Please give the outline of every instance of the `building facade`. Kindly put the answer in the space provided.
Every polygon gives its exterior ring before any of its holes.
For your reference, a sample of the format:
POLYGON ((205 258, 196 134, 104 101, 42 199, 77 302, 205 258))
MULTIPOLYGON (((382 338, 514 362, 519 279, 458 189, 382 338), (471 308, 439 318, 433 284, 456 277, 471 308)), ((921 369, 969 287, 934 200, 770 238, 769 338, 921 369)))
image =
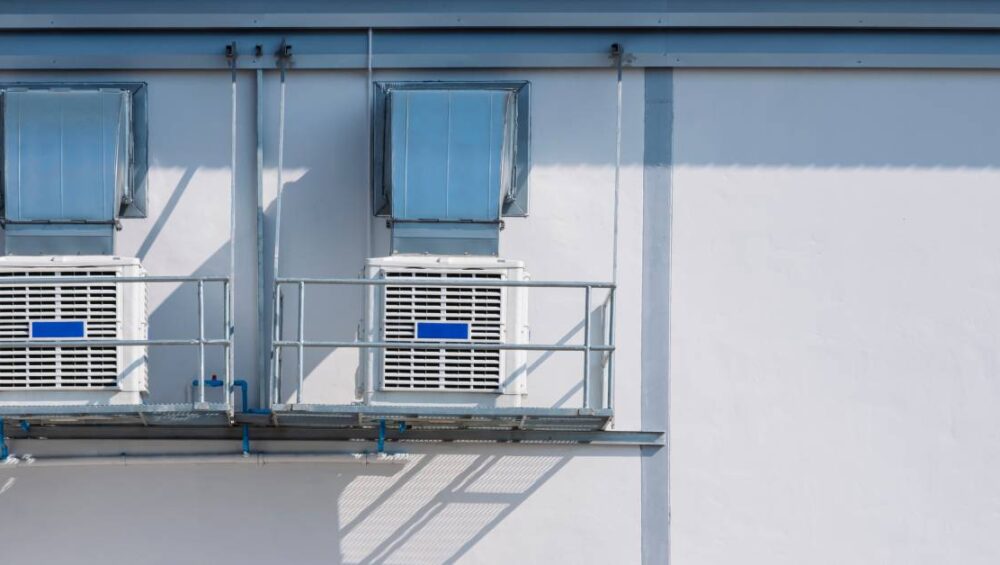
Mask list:
POLYGON ((33 2, 0 7, 0 87, 3 91, 4 243, 11 323, 0 373, 0 409, 9 457, 0 471, 0 546, 18 562, 585 563, 993 563, 1000 559, 996 436, 998 297, 992 205, 1000 202, 999 182, 1000 4, 992 2, 630 2, 448 2, 427 6, 397 3, 33 2), (113 334, 97 334, 97 314, 76 312, 66 289, 38 314, 52 282, 23 281, 31 276, 128 277, 112 258, 136 258, 146 273, 134 281, 74 280, 89 300, 108 289, 142 285, 145 307, 118 298, 113 334), (95 368, 110 353, 110 389, 95 368))

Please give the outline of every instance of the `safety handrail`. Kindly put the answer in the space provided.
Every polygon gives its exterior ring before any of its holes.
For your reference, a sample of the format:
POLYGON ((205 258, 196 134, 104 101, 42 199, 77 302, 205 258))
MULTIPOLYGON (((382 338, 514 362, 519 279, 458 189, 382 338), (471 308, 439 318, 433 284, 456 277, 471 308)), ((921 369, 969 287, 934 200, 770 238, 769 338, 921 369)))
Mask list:
MULTIPOLYGON (((326 278, 280 277, 275 279, 274 334, 271 345, 272 360, 269 383, 272 404, 278 404, 282 382, 281 351, 286 348, 296 348, 298 355, 298 376, 294 404, 302 404, 302 390, 304 382, 304 350, 308 348, 332 349, 347 348, 365 350, 393 348, 435 350, 443 349, 493 351, 527 351, 582 352, 584 357, 582 382, 583 396, 582 409, 591 409, 590 380, 592 351, 602 353, 601 371, 606 394, 597 408, 613 411, 614 357, 615 347, 613 330, 601 332, 608 337, 605 345, 593 344, 591 339, 592 319, 591 311, 593 290, 598 289, 607 290, 608 315, 603 318, 607 328, 613 328, 616 284, 610 282, 562 281, 429 279, 416 277, 408 278, 326 278), (486 343, 480 342, 430 341, 308 340, 304 337, 305 290, 308 285, 377 287, 398 286, 439 288, 444 287, 555 288, 584 290, 583 344, 486 343), (296 286, 298 295, 297 330, 295 339, 286 339, 281 335, 284 324, 284 291, 285 286, 296 286)), ((369 398, 371 383, 369 379, 365 386, 365 402, 369 398)), ((366 309, 369 316, 373 314, 370 304, 366 309)))
POLYGON ((34 276, 0 277, 0 289, 11 286, 40 288, 106 283, 192 283, 197 284, 197 309, 199 334, 197 338, 153 339, 113 339, 109 338, 57 339, 12 339, 0 338, 0 350, 45 348, 114 347, 198 346, 198 382, 200 382, 198 404, 204 407, 206 374, 205 351, 207 347, 222 347, 225 351, 224 380, 226 384, 225 407, 230 414, 233 410, 233 381, 231 352, 233 347, 232 330, 232 314, 230 306, 232 287, 231 279, 226 276, 101 276, 34 276), (224 338, 207 338, 205 334, 205 288, 206 284, 222 284, 224 338))

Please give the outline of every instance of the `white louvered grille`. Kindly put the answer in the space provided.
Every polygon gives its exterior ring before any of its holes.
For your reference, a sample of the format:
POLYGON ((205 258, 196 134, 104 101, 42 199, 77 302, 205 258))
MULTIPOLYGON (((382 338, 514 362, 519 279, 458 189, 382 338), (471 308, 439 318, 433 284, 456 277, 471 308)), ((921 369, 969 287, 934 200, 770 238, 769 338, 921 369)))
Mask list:
MULTIPOLYGON (((415 326, 417 321, 466 322, 470 324, 471 342, 500 343, 504 340, 504 289, 500 287, 421 287, 386 285, 383 312, 383 340, 388 341, 411 341, 415 339, 415 326)), ((501 388, 502 352, 497 350, 421 349, 387 348, 383 355, 383 387, 387 390, 438 390, 496 392, 501 388)), ((502 279, 502 274, 492 272, 390 271, 385 273, 386 278, 502 279)))
MULTIPOLYGON (((0 272, 0 339, 13 340, 28 340, 30 320, 86 320, 86 337, 116 339, 119 335, 120 321, 118 287, 116 283, 98 283, 32 286, 3 284, 2 279, 11 277, 116 276, 115 270, 80 270, 48 271, 32 270, 16 272, 8 271, 0 272)), ((88 389, 116 387, 118 375, 118 352, 114 346, 98 347, 0 349, 0 389, 14 390, 33 389, 88 389)))

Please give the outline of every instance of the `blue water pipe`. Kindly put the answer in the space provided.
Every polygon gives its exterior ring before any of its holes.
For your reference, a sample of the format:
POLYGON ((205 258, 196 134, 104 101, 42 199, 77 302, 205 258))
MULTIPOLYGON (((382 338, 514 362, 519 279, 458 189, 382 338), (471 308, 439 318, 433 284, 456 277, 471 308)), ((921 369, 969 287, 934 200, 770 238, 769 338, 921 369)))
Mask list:
POLYGON ((377 441, 377 452, 380 454, 384 453, 384 448, 386 432, 386 421, 383 419, 379 421, 379 433, 377 441))
MULTIPOLYGON (((241 388, 241 404, 242 412, 253 414, 270 414, 270 410, 264 409, 249 408, 248 391, 248 384, 246 380, 242 379, 237 379, 233 381, 233 386, 241 388)), ((218 379, 214 374, 211 379, 205 381, 206 388, 218 388, 224 386, 224 381, 218 379)), ((194 390, 200 385, 200 379, 193 379, 191 385, 194 390)))
MULTIPOLYGON (((263 409, 248 408, 249 401, 248 396, 248 384, 246 380, 242 379, 236 379, 233 383, 233 387, 240 387, 241 404, 242 412, 254 414, 269 414, 271 410, 263 409)), ((242 451, 244 456, 250 456, 249 424, 242 424, 242 451)), ((218 379, 216 375, 212 375, 212 379, 204 381, 206 388, 218 388, 224 386, 224 381, 218 379)), ((194 390, 200 385, 200 379, 193 379, 191 385, 194 390)))
POLYGON ((0 462, 6 461, 9 456, 9 450, 5 434, 4 421, 3 419, 0 419, 0 462))

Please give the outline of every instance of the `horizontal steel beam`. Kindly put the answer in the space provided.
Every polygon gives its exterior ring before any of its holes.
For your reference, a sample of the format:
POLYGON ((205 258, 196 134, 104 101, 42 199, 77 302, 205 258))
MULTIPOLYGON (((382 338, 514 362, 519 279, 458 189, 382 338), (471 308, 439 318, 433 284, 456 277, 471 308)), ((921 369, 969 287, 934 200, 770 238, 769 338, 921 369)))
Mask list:
MULTIPOLYGON (((565 443, 662 446, 665 442, 663 433, 656 431, 585 431, 537 430, 408 429, 401 432, 397 429, 388 429, 385 436, 388 441, 499 442, 524 443, 565 443)), ((227 440, 240 441, 243 433, 239 427, 212 427, 96 425, 33 425, 26 431, 21 427, 9 425, 7 435, 11 439, 86 440, 227 440)), ((252 441, 376 441, 380 432, 373 428, 258 427, 254 424, 249 431, 252 441)), ((258 423, 261 417, 237 415, 236 423, 258 423)))
POLYGON ((36 457, 29 455, 11 457, 0 466, 0 472, 39 467, 116 466, 181 465, 211 465, 215 464, 264 466, 274 464, 340 464, 373 465, 405 465, 409 458, 404 454, 383 454, 359 452, 352 453, 336 452, 266 452, 256 451, 252 453, 199 453, 173 454, 121 453, 113 455, 97 455, 91 454, 48 456, 36 457))

